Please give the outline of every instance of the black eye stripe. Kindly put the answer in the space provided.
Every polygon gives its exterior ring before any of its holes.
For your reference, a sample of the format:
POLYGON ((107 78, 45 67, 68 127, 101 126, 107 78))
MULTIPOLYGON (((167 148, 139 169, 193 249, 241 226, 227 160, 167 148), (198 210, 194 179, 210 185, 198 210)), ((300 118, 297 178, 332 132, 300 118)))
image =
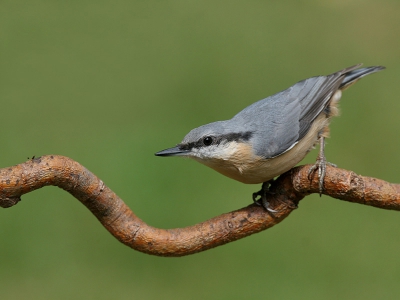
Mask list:
POLYGON ((218 136, 219 137, 211 136, 207 136, 203 137, 197 141, 184 144, 179 144, 178 147, 182 150, 190 150, 194 148, 200 148, 205 146, 209 146, 212 144, 217 144, 235 141, 238 142, 243 142, 247 141, 252 137, 253 133, 249 131, 245 132, 243 132, 227 134, 218 136), (212 140, 210 144, 206 145, 203 141, 207 138, 211 138, 212 140))

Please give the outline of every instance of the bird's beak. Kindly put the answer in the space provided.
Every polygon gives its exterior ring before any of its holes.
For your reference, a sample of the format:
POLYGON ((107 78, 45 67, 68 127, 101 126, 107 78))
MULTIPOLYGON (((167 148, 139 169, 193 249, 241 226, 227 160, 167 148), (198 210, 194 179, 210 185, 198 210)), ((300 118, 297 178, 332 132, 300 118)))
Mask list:
POLYGON ((190 150, 183 150, 178 147, 180 146, 176 146, 176 147, 171 148, 160 151, 154 154, 157 156, 187 156, 190 152, 190 150))

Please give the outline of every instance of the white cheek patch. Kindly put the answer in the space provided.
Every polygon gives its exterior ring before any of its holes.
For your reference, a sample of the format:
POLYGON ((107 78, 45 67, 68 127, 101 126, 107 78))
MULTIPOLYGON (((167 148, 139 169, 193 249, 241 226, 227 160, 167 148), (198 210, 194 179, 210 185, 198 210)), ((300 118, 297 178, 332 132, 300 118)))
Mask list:
POLYGON ((221 159, 227 160, 231 158, 233 156, 237 155, 238 150, 238 143, 234 141, 224 145, 220 150, 218 154, 218 158, 221 159))
POLYGON ((228 143, 223 143, 216 145, 211 145, 211 146, 194 149, 192 151, 192 155, 197 158, 202 159, 208 159, 227 160, 231 157, 237 154, 238 148, 238 143, 234 142, 230 142, 228 143))

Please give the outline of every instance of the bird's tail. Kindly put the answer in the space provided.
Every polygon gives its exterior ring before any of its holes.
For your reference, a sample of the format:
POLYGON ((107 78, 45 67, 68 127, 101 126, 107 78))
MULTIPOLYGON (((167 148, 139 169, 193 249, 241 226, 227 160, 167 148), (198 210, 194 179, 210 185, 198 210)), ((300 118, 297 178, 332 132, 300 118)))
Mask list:
POLYGON ((340 86, 341 91, 346 89, 355 83, 360 79, 363 77, 368 75, 382 70, 386 68, 382 66, 374 66, 363 68, 358 69, 354 69, 354 67, 358 67, 362 65, 361 64, 356 66, 349 68, 343 72, 345 76, 340 86))

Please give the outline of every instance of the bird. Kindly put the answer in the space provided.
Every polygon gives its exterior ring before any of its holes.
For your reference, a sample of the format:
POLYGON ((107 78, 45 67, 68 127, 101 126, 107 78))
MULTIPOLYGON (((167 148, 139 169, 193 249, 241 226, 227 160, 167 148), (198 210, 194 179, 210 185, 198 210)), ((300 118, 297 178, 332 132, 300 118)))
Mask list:
POLYGON ((343 91, 365 76, 386 69, 382 66, 375 66, 360 68, 363 64, 358 64, 325 76, 316 76, 300 81, 288 88, 264 99, 258 101, 248 106, 228 120, 213 122, 193 129, 174 147, 157 152, 156 156, 167 157, 176 156, 187 157, 199 162, 230 178, 246 184, 256 184, 263 183, 262 188, 259 192, 253 193, 253 201, 261 205, 270 212, 276 212, 266 199, 269 185, 273 179, 294 167, 319 143, 320 149, 315 163, 308 171, 309 178, 314 172, 318 173, 320 196, 322 192, 327 162, 324 152, 325 140, 329 135, 329 125, 331 118, 339 114, 338 103, 341 98, 343 91), (257 196, 261 196, 261 204, 257 202, 257 196))

